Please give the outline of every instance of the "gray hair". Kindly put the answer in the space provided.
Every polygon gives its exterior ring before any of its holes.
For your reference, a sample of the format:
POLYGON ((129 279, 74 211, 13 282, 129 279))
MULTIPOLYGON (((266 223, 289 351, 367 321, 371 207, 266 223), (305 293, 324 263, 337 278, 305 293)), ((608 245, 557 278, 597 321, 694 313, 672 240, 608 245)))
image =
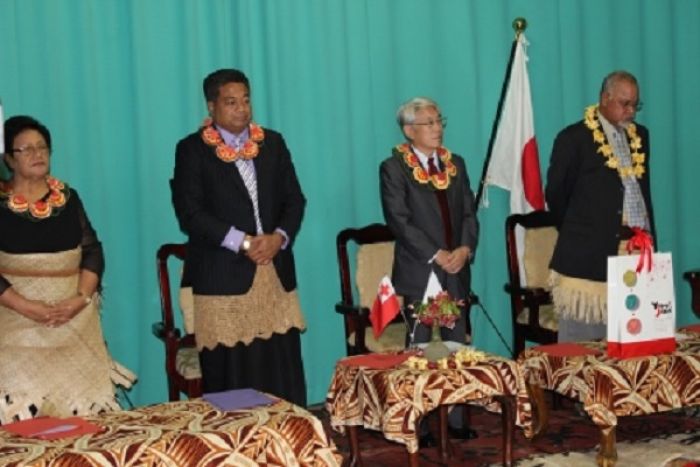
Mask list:
POLYGON ((635 85, 635 87, 639 88, 638 83, 636 77, 632 74, 626 71, 622 70, 618 70, 610 73, 605 77, 602 83, 601 88, 600 94, 606 93, 610 94, 615 85, 620 81, 626 81, 631 83, 635 85))
POLYGON ((397 122, 402 131, 404 125, 415 123, 415 113, 425 108, 435 108, 440 114, 440 108, 436 102, 426 97, 414 97, 400 106, 396 114, 397 122))

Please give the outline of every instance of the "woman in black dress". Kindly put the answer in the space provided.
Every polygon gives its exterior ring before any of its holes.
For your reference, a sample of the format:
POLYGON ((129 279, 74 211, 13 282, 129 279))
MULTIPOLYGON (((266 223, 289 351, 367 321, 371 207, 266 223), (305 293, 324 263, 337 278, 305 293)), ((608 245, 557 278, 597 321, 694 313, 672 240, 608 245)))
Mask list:
POLYGON ((107 351, 102 334, 98 306, 98 290, 104 267, 102 247, 89 221, 77 192, 50 174, 51 137, 47 128, 31 117, 17 116, 5 121, 5 148, 4 161, 11 174, 10 180, 0 182, 0 424, 41 415, 82 415, 120 408, 115 398, 113 381, 128 387, 134 379, 131 373, 112 361, 107 351))

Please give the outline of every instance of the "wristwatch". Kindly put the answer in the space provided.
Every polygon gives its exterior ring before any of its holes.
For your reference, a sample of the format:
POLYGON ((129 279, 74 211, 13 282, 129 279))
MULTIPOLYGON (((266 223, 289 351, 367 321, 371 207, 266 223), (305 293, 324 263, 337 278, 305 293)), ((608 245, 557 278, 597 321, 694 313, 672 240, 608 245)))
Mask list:
POLYGON ((251 239, 250 235, 246 235, 243 240, 240 248, 242 252, 247 253, 251 246, 251 239))

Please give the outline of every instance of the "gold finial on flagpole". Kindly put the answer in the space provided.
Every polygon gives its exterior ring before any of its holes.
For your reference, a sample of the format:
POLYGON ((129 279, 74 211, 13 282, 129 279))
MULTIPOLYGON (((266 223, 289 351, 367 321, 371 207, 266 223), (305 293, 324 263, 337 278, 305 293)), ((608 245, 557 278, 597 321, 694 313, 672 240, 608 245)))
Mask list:
POLYGON ((512 26, 514 30, 516 35, 516 39, 519 37, 522 32, 524 32, 527 27, 527 20, 522 17, 518 17, 513 20, 512 26))

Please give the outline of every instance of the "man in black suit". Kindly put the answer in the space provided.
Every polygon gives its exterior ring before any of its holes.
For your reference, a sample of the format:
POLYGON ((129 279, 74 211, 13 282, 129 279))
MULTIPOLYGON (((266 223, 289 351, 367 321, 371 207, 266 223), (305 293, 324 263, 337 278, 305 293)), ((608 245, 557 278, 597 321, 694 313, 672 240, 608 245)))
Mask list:
POLYGON ((559 314, 559 340, 563 342, 597 339, 606 336, 607 310, 607 257, 619 254, 624 241, 632 236, 632 227, 638 227, 655 234, 649 175, 649 133, 645 127, 632 121, 641 107, 637 79, 626 71, 617 71, 607 75, 603 82, 598 105, 587 107, 583 120, 566 128, 559 133, 554 143, 547 178, 546 201, 558 225, 559 235, 551 262, 554 305, 559 314))
MULTIPOLYGON (((442 146, 445 121, 436 102, 426 98, 414 98, 401 106, 397 113, 397 121, 408 143, 394 147, 392 156, 382 162, 380 169, 382 206, 387 224, 396 238, 392 280, 398 295, 404 296, 404 303, 409 304, 422 300, 431 270, 435 272, 443 288, 455 299, 468 299, 470 288, 470 264, 477 246, 478 228, 473 195, 463 159, 442 146)), ((463 307, 461 316, 453 329, 441 327, 442 339, 462 343, 466 342, 469 325, 467 309, 463 307)), ((426 326, 417 325, 414 343, 428 342, 431 332, 426 326)), ((462 421, 455 420, 453 426, 458 427, 462 421)))
POLYGON ((296 292, 296 280, 292 245, 300 227, 306 201, 301 190, 289 152, 281 134, 253 123, 249 81, 241 71, 223 68, 205 77, 203 85, 209 116, 200 129, 181 140, 177 145, 175 170, 172 183, 174 208, 182 230, 188 235, 188 251, 185 263, 185 279, 193 286, 195 313, 195 333, 203 376, 203 390, 207 392, 250 387, 271 393, 302 406, 307 403, 299 334, 305 327, 296 292))

